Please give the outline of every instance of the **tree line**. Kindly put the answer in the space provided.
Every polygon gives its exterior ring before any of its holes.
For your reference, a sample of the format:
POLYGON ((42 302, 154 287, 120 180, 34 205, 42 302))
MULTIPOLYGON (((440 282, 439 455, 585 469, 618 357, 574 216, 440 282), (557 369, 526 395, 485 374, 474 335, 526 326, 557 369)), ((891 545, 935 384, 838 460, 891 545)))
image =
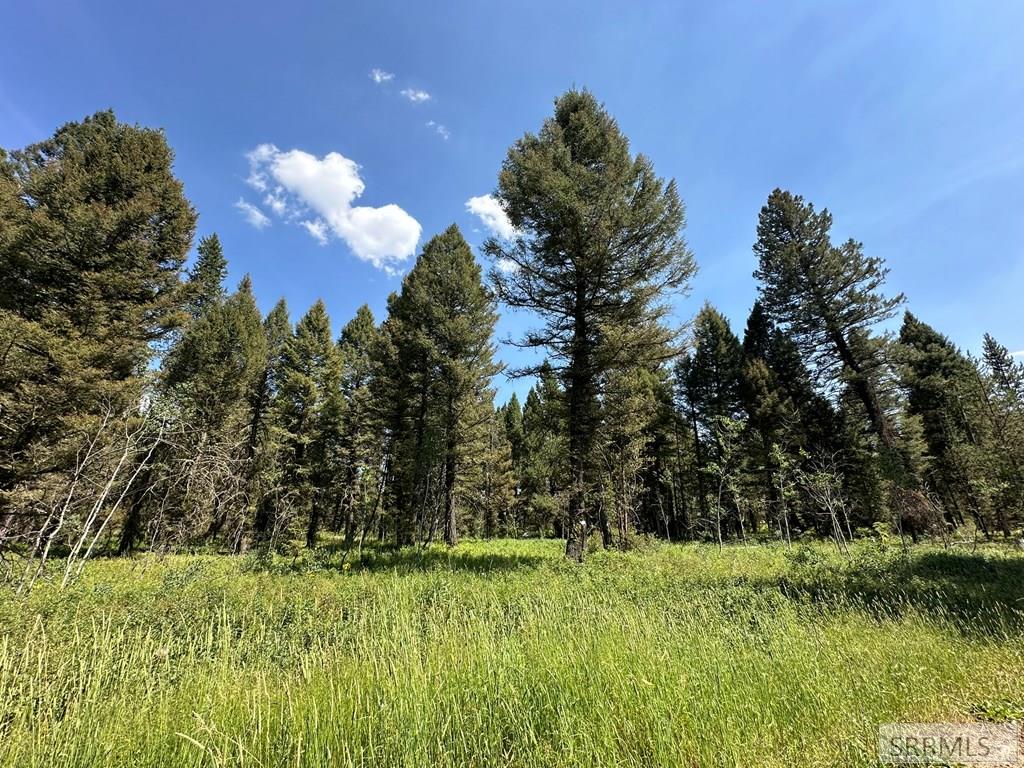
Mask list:
POLYGON ((198 219, 173 172, 173 155, 161 131, 121 123, 108 111, 64 126, 44 142, 0 155, 0 559, 8 575, 30 584, 56 552, 68 581, 92 553, 207 546, 267 552, 334 532, 349 555, 369 540, 405 545, 470 536, 555 536, 565 538, 567 557, 581 560, 589 544, 628 548, 644 535, 672 540, 831 537, 841 549, 864 529, 948 537, 965 527, 984 536, 1011 536, 1024 522, 1024 366, 988 335, 977 359, 906 310, 898 335, 880 330, 905 307, 905 297, 886 293, 886 266, 854 240, 832 242, 831 215, 790 192, 775 189, 758 215, 754 250, 759 293, 740 336, 718 310, 706 304, 684 328, 673 324, 673 302, 686 293, 697 266, 683 236, 686 216, 675 183, 659 177, 590 92, 572 90, 557 99, 552 117, 509 147, 495 193, 516 234, 485 242, 486 275, 456 225, 428 240, 379 320, 363 305, 334 338, 326 306, 319 301, 294 321, 283 299, 262 317, 248 276, 229 291, 226 256, 215 233, 199 239, 192 268, 186 269, 198 219), (499 305, 529 313, 536 325, 511 344, 540 351, 540 364, 504 372, 534 378, 527 398, 496 405, 493 383, 501 372, 494 332, 499 305))

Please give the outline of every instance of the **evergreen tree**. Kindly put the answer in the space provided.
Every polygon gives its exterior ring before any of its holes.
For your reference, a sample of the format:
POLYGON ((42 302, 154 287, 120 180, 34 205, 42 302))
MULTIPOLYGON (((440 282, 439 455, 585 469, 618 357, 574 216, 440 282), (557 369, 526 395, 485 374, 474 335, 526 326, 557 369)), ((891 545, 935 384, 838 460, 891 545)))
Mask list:
POLYGON ((281 480, 280 430, 276 424, 277 402, 283 373, 282 368, 284 350, 293 333, 286 302, 282 297, 262 322, 267 352, 263 368, 257 376, 250 394, 250 419, 247 431, 247 455, 249 462, 249 496, 255 507, 253 527, 256 540, 264 540, 274 524, 274 513, 280 508, 279 495, 281 480))
POLYGON ((984 514, 980 499, 973 493, 970 467, 972 463, 967 454, 978 444, 979 428, 977 421, 980 406, 977 368, 948 339, 906 311, 899 337, 902 355, 901 382, 907 393, 908 412, 921 420, 923 435, 931 461, 927 477, 928 485, 937 491, 954 524, 962 523, 966 514, 975 517, 984 514))
POLYGON ((453 547, 462 535, 564 535, 567 557, 581 560, 588 534, 599 530, 606 546, 631 547, 636 535, 741 537, 775 527, 788 543, 794 531, 830 536, 843 551, 856 528, 888 521, 909 537, 940 534, 971 519, 985 535, 1014 536, 1024 522, 1024 364, 987 334, 980 361, 960 352, 947 337, 906 312, 897 344, 875 330, 903 301, 882 294, 887 269, 856 242, 831 243, 831 215, 777 189, 760 213, 757 244, 759 292, 740 343, 723 314, 706 304, 694 319, 692 348, 680 358, 676 333, 667 327, 669 291, 684 290, 695 267, 681 235, 684 213, 673 183, 660 180, 589 92, 571 91, 556 99, 554 116, 510 147, 496 194, 515 231, 511 238, 486 242, 496 294, 486 288, 470 247, 454 225, 427 243, 378 328, 369 307, 361 306, 334 343, 325 306, 318 301, 293 329, 283 300, 262 319, 247 276, 230 296, 224 289, 228 263, 215 233, 199 241, 194 266, 182 279, 196 218, 171 170, 173 157, 161 132, 120 124, 109 111, 65 126, 46 142, 0 156, 0 514, 0 567, 14 541, 40 564, 67 541, 67 574, 106 536, 125 553, 145 539, 151 546, 215 540, 238 552, 252 536, 263 544, 302 533, 311 548, 323 526, 344 531, 347 551, 370 534, 402 545, 442 537, 453 547), (540 324, 517 343, 546 350, 554 360, 516 371, 538 377, 525 398, 493 406, 495 299, 536 312, 540 324))
POLYGON ((341 514, 344 519, 346 542, 351 546, 357 523, 363 522, 367 504, 376 481, 374 466, 379 453, 379 435, 375 434, 373 417, 371 379, 373 372, 373 349, 377 341, 378 331, 370 308, 364 304, 357 311, 356 315, 342 330, 338 343, 342 366, 341 390, 346 403, 346 410, 341 443, 342 479, 341 514))
POLYGON ((1008 349, 997 341, 989 334, 985 334, 983 341, 983 360, 991 385, 991 394, 1004 408, 1008 416, 1017 415, 1024 411, 1024 363, 1015 361, 1008 349))
POLYGON ((741 343, 732 331, 726 318, 712 306, 706 303, 693 322, 693 350, 678 362, 676 371, 686 415, 689 421, 694 443, 698 477, 698 504, 705 522, 711 519, 708 503, 708 485, 705 481, 710 463, 715 462, 721 465, 728 446, 723 428, 737 419, 741 412, 743 353, 741 343))
POLYGON ((876 324, 891 317, 903 300, 902 295, 887 299, 881 291, 887 272, 880 258, 864 256, 862 244, 852 240, 835 247, 830 240, 832 218, 827 210, 817 212, 800 197, 776 188, 761 211, 754 250, 760 261, 755 275, 760 281, 760 299, 767 315, 787 330, 806 358, 814 363, 822 380, 835 383, 847 380, 864 407, 866 417, 885 449, 891 453, 897 450, 897 436, 879 395, 874 377, 882 362, 877 344, 870 334, 876 324))
MULTIPOLYGON (((162 132, 119 123, 112 112, 101 112, 80 122, 65 125, 51 138, 22 150, 0 154, 0 306, 0 347, 5 351, 0 371, 0 404, 4 425, 0 432, 0 507, 13 500, 14 493, 41 500, 47 481, 60 485, 81 457, 83 435, 117 439, 134 429, 124 421, 136 420, 154 344, 167 337, 180 318, 180 272, 191 242, 196 217, 172 171, 173 156, 162 132)), ((90 464, 96 472, 107 471, 95 460, 90 464)))
POLYGON ((744 366, 742 380, 742 392, 749 430, 747 445, 751 469, 761 475, 762 504, 767 513, 774 511, 780 535, 784 537, 791 532, 799 512, 799 499, 787 498, 785 471, 808 467, 808 457, 830 456, 838 450, 836 418, 830 403, 815 391, 810 375, 794 342, 774 325, 759 302, 755 302, 747 321, 743 342, 744 366))
MULTIPOLYGON (((760 302, 755 302, 747 321, 743 339, 743 367, 741 381, 741 393, 750 433, 748 443, 752 467, 761 477, 763 505, 766 511, 777 510, 781 516, 783 506, 778 480, 779 469, 775 460, 783 445, 791 442, 789 433, 793 430, 797 417, 793 402, 777 379, 768 361, 774 357, 772 346, 774 329, 760 302)), ((780 520, 779 531, 790 530, 789 520, 780 520)))
POLYGON ((685 451, 682 441, 684 435, 675 406, 671 367, 662 364, 640 369, 645 391, 643 406, 646 410, 645 429, 645 454, 641 477, 639 517, 642 532, 663 536, 669 540, 683 537, 687 524, 687 507, 679 493, 677 473, 680 468, 680 459, 685 451))
MULTIPOLYGON (((862 399, 852 386, 846 386, 840 393, 836 407, 836 441, 840 448, 832 453, 826 452, 813 454, 803 468, 812 474, 823 464, 836 465, 830 468, 841 473, 842 490, 860 524, 867 525, 883 521, 891 516, 886 512, 893 511, 892 518, 899 518, 888 498, 884 465, 878 461, 877 435, 864 416, 862 399)), ((828 535, 828 523, 811 501, 803 522, 820 535, 828 535)))
MULTIPOLYGON (((395 319, 405 330, 395 336, 399 359, 403 361, 411 387, 420 395, 412 431, 412 463, 422 469, 417 481, 425 497, 438 498, 445 541, 452 547, 458 540, 456 489, 466 449, 492 415, 490 380, 501 368, 494 363, 492 336, 496 319, 493 298, 482 283, 480 269, 458 228, 454 225, 428 242, 403 284, 402 291, 392 308, 395 319), (440 458, 440 465, 431 465, 432 456, 440 458), (440 491, 439 498, 434 496, 434 488, 440 491)), ((421 510, 435 506, 431 503, 422 505, 421 510)))
POLYGON ((382 539, 385 523, 391 522, 397 545, 412 543, 415 535, 414 529, 422 529, 427 494, 426 481, 430 476, 431 445, 436 431, 428 420, 430 403, 433 392, 427 351, 414 331, 417 324, 408 298, 403 291, 389 295, 387 315, 372 353, 374 375, 371 380, 373 418, 383 436, 384 460, 382 491, 386 498, 384 509, 379 511, 379 533, 382 539))
POLYGON ((1004 536, 1011 536, 1014 525, 1024 522, 1024 404, 1024 363, 1015 361, 1007 348, 986 333, 983 343, 983 362, 984 376, 982 380, 986 433, 982 452, 985 484, 982 492, 992 500, 997 524, 1004 536))
POLYGON ((731 329, 728 320, 711 305, 705 304, 694 320, 692 364, 690 368, 688 388, 695 400, 706 432, 713 436, 714 430, 713 422, 716 418, 725 417, 736 418, 741 409, 743 354, 741 343, 731 329))
POLYGON ((565 388, 570 482, 566 555, 580 561, 587 527, 596 522, 596 445, 600 414, 601 383, 605 373, 628 364, 633 357, 664 348, 673 335, 659 322, 667 315, 666 292, 684 288, 696 267, 681 235, 684 211, 673 182, 663 183, 645 156, 631 156, 628 141, 611 117, 589 92, 572 90, 556 99, 554 116, 546 121, 538 134, 527 134, 509 150, 499 178, 497 196, 517 234, 513 242, 488 241, 484 248, 497 264, 491 275, 500 299, 510 306, 535 310, 543 324, 523 337, 523 346, 544 348, 560 365, 565 388), (616 344, 604 343, 610 329, 616 330, 616 344))
POLYGON ((509 441, 512 459, 517 471, 521 465, 524 449, 523 420, 522 407, 516 393, 514 391, 508 401, 499 409, 508 442, 509 441))
POLYGON ((344 406, 341 394, 341 362, 337 347, 331 339, 330 321, 323 302, 318 300, 296 325, 294 334, 285 345, 282 354, 278 404, 286 456, 284 464, 284 481, 289 497, 289 508, 307 516, 306 545, 314 546, 322 517, 331 504, 330 491, 336 465, 344 406))
POLYGON ((536 385, 529 390, 523 410, 523 456, 520 480, 524 529, 534 531, 539 535, 561 534, 568 480, 568 463, 566 459, 565 395, 551 366, 542 365, 536 385))
POLYGON ((667 515, 671 500, 666 503, 666 495, 671 495, 671 488, 666 487, 672 454, 672 414, 671 389, 664 367, 660 365, 637 365, 631 368, 612 370, 604 387, 602 430, 600 436, 604 475, 605 500, 599 520, 605 547, 614 545, 624 549, 631 545, 633 532, 660 532, 670 535, 667 515))
POLYGON ((218 237, 215 233, 200 240, 197 249, 197 259, 189 273, 186 289, 188 311, 193 319, 198 319, 211 307, 221 302, 225 297, 224 282, 227 277, 227 261, 218 237))
POLYGON ((187 407, 194 416, 194 426, 201 430, 218 430, 238 408, 243 405, 256 383, 257 376, 266 368, 267 341, 263 331, 261 317, 252 292, 251 280, 247 275, 240 284, 236 293, 224 302, 211 304, 185 334, 180 342, 168 356, 165 371, 166 386, 179 391, 186 390, 187 407))
POLYGON ((18 180, 21 207, 11 213, 26 220, 15 228, 16 237, 6 237, 1 266, 6 278, 0 291, 0 306, 29 320, 46 323, 67 337, 69 342, 100 343, 103 353, 90 360, 109 379, 123 381, 137 377, 151 354, 150 345, 164 336, 179 319, 180 273, 194 232, 195 216, 171 170, 173 155, 162 132, 118 123, 112 112, 101 112, 78 123, 68 123, 48 140, 8 155, 9 173, 18 180))
POLYGON ((755 301, 748 316, 742 342, 744 360, 748 362, 757 359, 768 361, 770 354, 774 326, 760 301, 755 301))
POLYGON ((178 498, 179 515, 193 515, 206 521, 206 536, 217 536, 231 520, 232 544, 237 548, 249 519, 245 479, 249 473, 248 463, 251 459, 246 440, 246 428, 251 422, 250 395, 266 365, 267 349, 260 313, 253 298, 250 278, 246 276, 235 293, 222 302, 208 305, 204 313, 191 325, 166 359, 164 379, 178 422, 177 455, 169 458, 187 469, 186 495, 178 498))
POLYGON ((509 400, 499 408, 497 413, 503 427, 505 440, 508 444, 514 480, 512 506, 508 513, 513 526, 518 530, 522 522, 521 495, 525 453, 525 439, 523 425, 523 410, 517 395, 514 391, 509 400))
POLYGON ((491 415, 487 418, 466 457, 464 489, 462 495, 465 499, 471 516, 474 529, 484 537, 506 536, 518 534, 517 522, 514 516, 516 483, 511 447, 506 431, 502 410, 492 410, 491 415))

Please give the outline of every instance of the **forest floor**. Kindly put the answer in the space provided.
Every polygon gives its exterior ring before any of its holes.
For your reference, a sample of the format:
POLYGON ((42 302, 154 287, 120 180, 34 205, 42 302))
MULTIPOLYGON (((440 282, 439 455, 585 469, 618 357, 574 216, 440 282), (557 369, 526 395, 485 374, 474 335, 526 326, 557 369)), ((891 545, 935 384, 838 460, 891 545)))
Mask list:
POLYGON ((270 560, 214 554, 91 561, 82 578, 63 591, 44 581, 25 598, 0 589, 0 765, 24 767, 101 766, 793 766, 876 765, 877 726, 885 722, 998 721, 1024 717, 1024 554, 998 548, 888 547, 861 541, 847 559, 826 543, 746 546, 662 545, 630 553, 593 553, 581 567, 563 561, 560 542, 503 540, 397 551, 373 548, 345 566, 337 546, 270 560))

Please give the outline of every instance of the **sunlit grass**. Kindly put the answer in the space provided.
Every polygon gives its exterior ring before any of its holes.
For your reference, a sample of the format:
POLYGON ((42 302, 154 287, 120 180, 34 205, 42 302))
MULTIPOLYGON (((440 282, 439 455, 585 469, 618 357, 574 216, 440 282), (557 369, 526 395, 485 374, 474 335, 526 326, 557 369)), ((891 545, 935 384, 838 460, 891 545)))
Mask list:
POLYGON ((499 541, 399 553, 374 550, 344 570, 340 553, 330 550, 262 563, 250 558, 199 556, 92 562, 81 581, 63 592, 46 583, 26 598, 0 597, 0 762, 14 766, 431 766, 590 765, 594 766, 873 765, 877 724, 891 721, 966 720, 999 706, 1011 712, 1024 701, 1024 557, 999 552, 959 553, 920 547, 908 557, 863 543, 849 562, 822 545, 807 545, 788 555, 782 547, 664 546, 644 552, 595 554, 581 567, 563 562, 559 542, 499 541))

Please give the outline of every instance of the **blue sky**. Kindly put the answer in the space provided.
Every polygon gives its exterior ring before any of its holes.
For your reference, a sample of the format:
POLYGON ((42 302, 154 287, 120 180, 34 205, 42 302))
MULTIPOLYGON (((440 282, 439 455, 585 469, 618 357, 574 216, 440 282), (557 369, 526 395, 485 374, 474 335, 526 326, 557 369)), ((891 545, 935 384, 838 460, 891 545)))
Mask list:
MULTIPOLYGON (((466 201, 492 192, 508 144, 550 115, 553 98, 572 85, 588 87, 603 101, 638 150, 651 157, 659 174, 676 179, 688 209, 687 237, 700 267, 690 295, 675 302, 682 321, 709 299, 728 315, 739 333, 755 294, 753 244, 758 210, 773 187, 785 187, 834 212, 836 238, 855 237, 890 266, 889 290, 906 292, 910 309, 972 351, 987 330, 1013 350, 1024 350, 1021 298, 1024 268, 1024 4, 979 2, 513 3, 124 2, 51 0, 7 6, 0 55, 0 147, 19 147, 48 136, 60 124, 111 106, 123 120, 164 128, 177 156, 176 170, 200 216, 198 234, 216 231, 225 243, 233 282, 249 272, 264 310, 284 294, 296 316, 323 296, 337 329, 366 301, 378 317, 411 260, 399 258, 454 221, 477 246, 488 230, 466 201), (257 206, 263 219, 238 204, 257 206)), ((513 334, 528 318, 503 317, 499 331, 513 334)), ((498 381, 502 398, 528 384, 498 381)), ((500 355, 515 364, 518 353, 505 346, 500 355)))

